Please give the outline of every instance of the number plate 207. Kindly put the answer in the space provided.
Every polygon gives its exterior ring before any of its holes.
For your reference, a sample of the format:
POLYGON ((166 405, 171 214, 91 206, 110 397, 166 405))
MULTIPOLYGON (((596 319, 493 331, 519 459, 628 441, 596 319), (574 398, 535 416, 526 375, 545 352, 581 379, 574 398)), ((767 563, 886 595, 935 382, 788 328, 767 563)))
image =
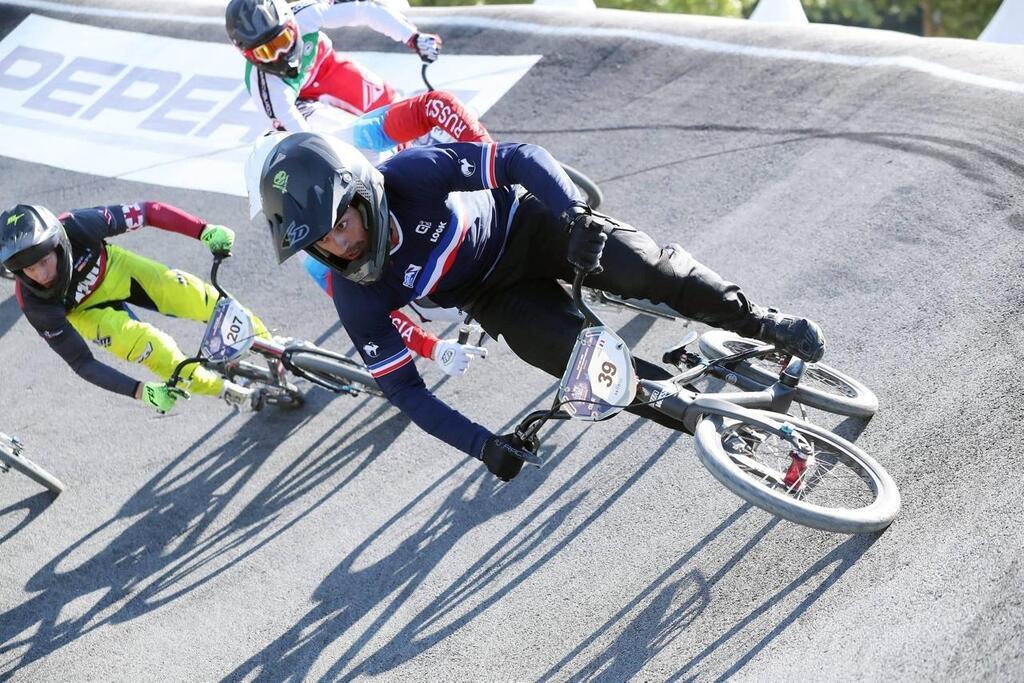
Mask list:
POLYGON ((245 309, 235 300, 228 298, 220 298, 212 315, 203 339, 201 350, 203 357, 215 362, 223 362, 237 359, 248 351, 253 341, 253 334, 251 321, 245 309))

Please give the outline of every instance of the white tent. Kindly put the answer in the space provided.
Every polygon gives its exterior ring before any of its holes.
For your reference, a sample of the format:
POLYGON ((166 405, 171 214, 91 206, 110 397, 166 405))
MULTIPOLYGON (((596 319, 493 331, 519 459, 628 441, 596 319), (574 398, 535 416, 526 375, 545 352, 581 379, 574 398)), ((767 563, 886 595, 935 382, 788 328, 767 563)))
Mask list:
POLYGON ((1024 0, 1004 0, 985 29, 978 38, 979 41, 1005 43, 1024 44, 1024 0))
POLYGON ((751 15, 749 20, 764 22, 783 23, 806 24, 808 20, 799 0, 760 0, 751 15))

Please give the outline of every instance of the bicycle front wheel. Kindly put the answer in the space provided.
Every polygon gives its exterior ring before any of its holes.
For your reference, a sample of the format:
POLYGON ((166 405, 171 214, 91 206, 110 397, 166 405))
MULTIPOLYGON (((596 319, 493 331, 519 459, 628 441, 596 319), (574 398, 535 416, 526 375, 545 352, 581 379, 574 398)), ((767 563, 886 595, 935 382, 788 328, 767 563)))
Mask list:
POLYGON ((336 383, 346 385, 357 385, 358 389, 367 393, 378 396, 384 396, 368 369, 360 363, 343 357, 318 353, 297 351, 290 356, 290 363, 302 370, 329 379, 336 383))
MULTIPOLYGON (((872 390, 857 380, 824 363, 807 363, 805 374, 795 388, 794 399, 802 404, 839 415, 870 418, 878 411, 878 399, 872 390)), ((752 388, 764 388, 777 382, 787 360, 781 352, 773 352, 768 355, 744 361, 730 368, 732 372, 749 380, 752 388)), ((699 340, 700 352, 710 359, 715 359, 747 350, 763 344, 722 330, 712 330, 703 334, 699 340)))
POLYGON ((64 484, 57 478, 23 455, 10 453, 5 448, 0 448, 0 461, 11 468, 27 476, 37 483, 45 487, 55 495, 59 495, 65 488, 64 484))
POLYGON ((811 456, 804 459, 795 457, 791 443, 782 434, 748 422, 740 417, 705 416, 698 422, 695 433, 697 451, 703 464, 721 484, 748 502, 776 515, 799 524, 827 531, 852 534, 878 531, 888 526, 898 514, 901 503, 896 483, 880 464, 856 446, 835 434, 817 426, 782 415, 758 411, 761 416, 790 425, 811 447, 811 456))

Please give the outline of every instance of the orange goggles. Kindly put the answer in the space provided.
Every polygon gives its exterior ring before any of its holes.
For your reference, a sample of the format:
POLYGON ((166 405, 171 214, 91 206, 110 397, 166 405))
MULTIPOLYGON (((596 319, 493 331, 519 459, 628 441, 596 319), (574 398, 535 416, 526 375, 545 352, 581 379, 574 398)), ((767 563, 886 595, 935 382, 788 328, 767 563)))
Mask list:
POLYGON ((287 24, 282 32, 267 42, 252 49, 246 51, 246 56, 251 59, 263 63, 271 63, 277 60, 281 56, 288 53, 295 44, 297 39, 297 30, 293 24, 287 24))

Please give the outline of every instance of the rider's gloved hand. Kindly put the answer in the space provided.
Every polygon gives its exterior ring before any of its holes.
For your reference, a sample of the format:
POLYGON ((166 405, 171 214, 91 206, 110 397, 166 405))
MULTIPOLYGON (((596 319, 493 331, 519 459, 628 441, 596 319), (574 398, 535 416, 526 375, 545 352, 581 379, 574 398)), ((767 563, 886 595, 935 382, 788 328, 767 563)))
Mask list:
POLYGON ((203 230, 200 236, 201 241, 207 246, 214 255, 226 255, 231 251, 235 238, 235 232, 226 226, 212 224, 208 224, 203 230))
POLYGON ((586 273, 600 273, 602 269, 600 262, 607 236, 604 230, 607 223, 602 217, 593 215, 588 206, 575 204, 562 214, 562 220, 569 232, 568 252, 567 256, 570 263, 578 269, 586 273))
POLYGON ((487 439, 481 453, 478 457, 484 462, 490 472, 504 482, 510 481, 518 475, 525 461, 532 457, 532 452, 527 449, 520 437, 513 433, 504 435, 493 435, 487 439))
POLYGON ((161 414, 165 414, 173 408, 177 399, 182 398, 189 399, 189 393, 176 387, 170 387, 166 384, 162 382, 146 382, 141 385, 138 393, 137 398, 146 404, 154 408, 161 414))
POLYGON ((412 50, 417 53, 421 60, 426 63, 433 63, 438 59, 442 46, 442 39, 438 34, 416 33, 407 41, 407 46, 412 50))
POLYGON ((434 347, 432 358, 441 370, 449 376, 456 377, 463 375, 473 357, 487 358, 487 348, 465 344, 461 344, 455 339, 439 340, 434 347))

